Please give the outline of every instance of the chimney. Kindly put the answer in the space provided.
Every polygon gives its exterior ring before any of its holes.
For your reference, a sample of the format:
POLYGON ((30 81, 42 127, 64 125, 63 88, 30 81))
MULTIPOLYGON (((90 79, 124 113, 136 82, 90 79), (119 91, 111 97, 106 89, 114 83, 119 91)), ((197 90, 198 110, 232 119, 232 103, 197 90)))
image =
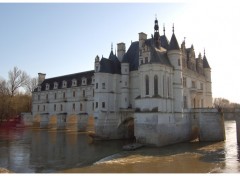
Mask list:
POLYGON ((42 83, 45 79, 46 74, 42 73, 38 73, 38 85, 42 84, 42 83))
POLYGON ((125 47, 125 43, 118 43, 117 46, 117 56, 120 62, 122 62, 122 60, 126 50, 125 47))

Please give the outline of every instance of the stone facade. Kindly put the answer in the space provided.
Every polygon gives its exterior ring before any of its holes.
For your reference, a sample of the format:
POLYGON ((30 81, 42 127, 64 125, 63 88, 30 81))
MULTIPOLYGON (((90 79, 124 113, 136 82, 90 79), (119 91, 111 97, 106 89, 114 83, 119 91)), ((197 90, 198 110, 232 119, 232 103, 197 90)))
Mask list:
MULTIPOLYGON (((134 127, 134 135, 137 141, 144 143, 160 146, 183 141, 190 140, 194 134, 194 124, 199 133, 199 122, 193 124, 191 108, 212 108, 211 70, 204 51, 203 59, 200 53, 196 59, 193 45, 189 48, 185 48, 185 42, 184 40, 180 48, 174 32, 174 27, 170 43, 166 36, 164 27, 164 34, 161 36, 159 32, 158 20, 154 20, 154 35, 150 38, 143 32, 139 33, 139 40, 132 43, 127 51, 124 43, 117 44, 117 55, 112 49, 108 58, 96 56, 93 71, 85 72, 53 78, 45 79, 46 74, 39 74, 39 86, 33 93, 33 115, 35 122, 40 124, 41 127, 47 127, 60 129, 64 128, 67 129, 75 124, 79 124, 73 128, 85 130, 88 116, 94 117, 95 129, 95 135, 100 138, 109 139, 129 138, 133 136, 133 133, 129 126, 134 127)), ((201 113, 207 113, 208 109, 201 113)))

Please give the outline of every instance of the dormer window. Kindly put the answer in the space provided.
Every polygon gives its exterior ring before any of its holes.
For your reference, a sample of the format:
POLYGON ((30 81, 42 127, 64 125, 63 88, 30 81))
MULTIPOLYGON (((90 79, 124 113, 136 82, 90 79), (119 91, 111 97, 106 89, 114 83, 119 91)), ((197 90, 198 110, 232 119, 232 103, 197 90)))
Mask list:
POLYGON ((64 80, 62 83, 62 88, 66 88, 67 86, 67 82, 64 80))
POLYGON ((54 89, 57 89, 58 87, 58 83, 56 82, 54 82, 54 89))
POLYGON ((82 85, 86 85, 87 83, 87 79, 86 78, 82 78, 82 85))
POLYGON ((38 86, 38 91, 41 91, 41 86, 38 86))
POLYGON ((46 88, 44 89, 49 90, 49 86, 50 87, 48 83, 46 84, 46 88))
POLYGON ((72 86, 77 86, 77 81, 78 80, 74 79, 72 81, 72 86))

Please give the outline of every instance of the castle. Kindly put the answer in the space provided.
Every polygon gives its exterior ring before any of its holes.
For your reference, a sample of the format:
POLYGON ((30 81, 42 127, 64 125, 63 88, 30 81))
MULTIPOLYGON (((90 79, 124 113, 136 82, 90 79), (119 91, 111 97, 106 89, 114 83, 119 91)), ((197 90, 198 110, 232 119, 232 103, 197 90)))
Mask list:
POLYGON ((144 32, 139 33, 139 40, 132 43, 127 51, 124 43, 117 43, 117 53, 114 54, 112 48, 108 58, 96 56, 94 64, 94 70, 57 77, 45 79, 45 74, 39 73, 38 86, 33 93, 32 113, 35 123, 42 127, 61 129, 67 129, 74 128, 81 131, 86 130, 87 119, 93 116, 95 125, 95 137, 106 139, 113 139, 126 138, 135 136, 136 140, 142 143, 152 144, 160 146, 187 140, 191 139, 194 124, 199 127, 199 118, 205 111, 209 115, 210 111, 216 115, 215 111, 210 109, 212 105, 211 70, 204 51, 203 58, 200 53, 196 59, 193 45, 189 48, 185 48, 185 41, 182 42, 181 47, 179 45, 173 29, 170 43, 165 34, 165 27, 161 36, 159 30, 158 19, 154 20, 154 34, 149 39, 144 32), (205 110, 192 118, 192 109, 201 108, 205 110))

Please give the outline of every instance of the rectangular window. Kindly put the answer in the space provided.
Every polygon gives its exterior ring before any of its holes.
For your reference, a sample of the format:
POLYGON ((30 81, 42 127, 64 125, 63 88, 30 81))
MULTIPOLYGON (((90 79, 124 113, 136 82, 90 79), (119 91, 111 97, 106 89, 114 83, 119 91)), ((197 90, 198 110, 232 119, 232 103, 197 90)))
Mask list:
POLYGON ((148 57, 145 57, 145 63, 148 63, 148 57))
POLYGON ((94 110, 94 103, 92 103, 92 110, 94 110))
POLYGON ((184 108, 187 108, 187 98, 188 97, 184 96, 184 108))
POLYGON ((85 97, 85 90, 83 90, 83 97, 85 97))
POLYGON ((54 104, 54 111, 56 111, 56 104, 54 104))
POLYGON ((40 108, 40 105, 38 105, 38 112, 40 108))
POLYGON ((65 92, 63 92, 63 98, 65 98, 65 92))
POLYGON ((75 111, 75 103, 73 103, 72 106, 73 111, 75 111))
POLYGON ((40 95, 38 95, 38 100, 40 100, 40 95))
POLYGON ((97 101, 95 105, 97 105, 94 107, 98 108, 98 102, 97 101))
POLYGON ((178 61, 178 66, 181 66, 181 63, 179 58, 178 61))
POLYGON ((105 89, 105 83, 102 83, 102 89, 105 89))
POLYGON ((57 96, 56 92, 54 95, 54 99, 56 100, 57 96))
POLYGON ((96 83, 96 89, 98 89, 98 83, 96 83))
POLYGON ((73 91, 73 97, 75 97, 75 91, 73 91))
POLYGON ((186 77, 183 77, 183 87, 187 87, 186 84, 187 86, 186 81, 186 77))
POLYGON ((60 108, 61 106, 61 111, 63 111, 63 105, 61 103, 60 108))
POLYGON ((102 108, 105 108, 105 102, 102 102, 102 108))
POLYGON ((45 105, 43 105, 43 111, 45 111, 45 105))

